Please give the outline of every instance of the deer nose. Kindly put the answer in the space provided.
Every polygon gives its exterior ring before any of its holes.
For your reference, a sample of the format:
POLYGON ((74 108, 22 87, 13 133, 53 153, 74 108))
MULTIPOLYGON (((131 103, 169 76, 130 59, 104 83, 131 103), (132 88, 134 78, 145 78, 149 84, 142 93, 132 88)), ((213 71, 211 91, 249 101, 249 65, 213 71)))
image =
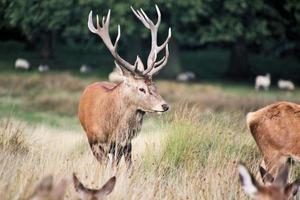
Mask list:
POLYGON ((169 109, 169 105, 167 104, 163 104, 162 107, 164 111, 170 110, 169 109))

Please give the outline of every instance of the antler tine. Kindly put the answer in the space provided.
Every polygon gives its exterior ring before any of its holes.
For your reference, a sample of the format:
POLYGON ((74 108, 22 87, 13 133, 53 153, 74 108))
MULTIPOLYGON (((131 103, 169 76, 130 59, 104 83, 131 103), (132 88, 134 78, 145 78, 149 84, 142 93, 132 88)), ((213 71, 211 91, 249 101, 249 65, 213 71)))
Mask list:
POLYGON ((120 26, 119 24, 118 26, 118 33, 117 37, 115 41, 114 47, 116 48, 114 49, 117 49, 119 40, 121 35, 120 26))
POLYGON ((134 66, 126 61, 122 58, 119 55, 117 51, 118 43, 121 35, 120 26, 119 24, 118 27, 118 34, 116 39, 114 45, 113 44, 110 37, 109 32, 110 16, 111 12, 109 9, 107 16, 102 18, 102 28, 99 23, 99 19, 98 15, 96 16, 97 22, 97 28, 94 27, 92 16, 92 11, 90 11, 88 19, 88 27, 91 32, 100 36, 104 43, 111 53, 115 60, 115 61, 119 63, 121 67, 123 67, 130 71, 134 73, 135 71, 135 66, 134 66))
POLYGON ((157 12, 158 19, 157 20, 156 26, 159 27, 161 20, 161 13, 156 3, 155 7, 157 12))
POLYGON ((169 56, 169 54, 168 43, 165 48, 165 56, 159 61, 154 64, 156 66, 147 74, 150 76, 152 76, 162 69, 167 63, 169 56), (160 66, 157 66, 158 65, 160 66))
POLYGON ((144 18, 147 22, 149 24, 150 28, 155 25, 154 24, 152 21, 153 20, 150 20, 146 13, 142 10, 144 9, 140 9, 142 14, 144 18))
POLYGON ((152 63, 153 63, 151 66, 147 67, 147 68, 143 73, 143 75, 147 75, 153 68, 155 66, 155 62, 157 58, 157 54, 156 50, 154 50, 153 59, 152 57, 153 61, 152 63))
POLYGON ((146 28, 150 29, 150 27, 146 21, 143 16, 138 10, 134 10, 132 6, 131 5, 131 9, 136 17, 143 23, 146 28))
POLYGON ((92 11, 90 11, 88 18, 88 26, 89 30, 93 33, 97 33, 97 29, 94 27, 92 17, 92 11))
POLYGON ((110 18, 111 10, 109 9, 107 16, 106 23, 107 27, 109 27, 110 22, 110 18))
MULTIPOLYGON (((97 29, 100 29, 101 28, 99 24, 99 17, 97 13, 96 18, 96 23, 97 29)), ((102 23, 103 25, 103 21, 102 19, 102 23)))
POLYGON ((158 66, 159 65, 165 60, 166 56, 164 56, 160 59, 162 60, 160 60, 156 62, 155 62, 154 66, 158 66))
MULTIPOLYGON (((161 22, 161 13, 157 5, 155 5, 156 10, 157 14, 157 21, 155 25, 153 22, 144 11, 143 9, 138 10, 134 10, 132 6, 131 8, 134 14, 145 26, 147 28, 151 31, 151 48, 147 61, 147 69, 143 71, 143 75, 152 74, 156 73, 158 70, 156 69, 161 69, 163 63, 167 61, 167 55, 163 57, 164 58, 157 62, 156 63, 157 55, 160 51, 166 47, 171 37, 171 29, 169 28, 168 32, 168 36, 164 43, 163 44, 159 46, 157 43, 157 34, 159 26, 161 22), (149 73, 153 70, 155 70, 155 72, 153 73, 149 73), (157 68, 154 67, 158 65, 161 67, 157 68)), ((168 49, 166 49, 166 52, 168 52, 168 49)))

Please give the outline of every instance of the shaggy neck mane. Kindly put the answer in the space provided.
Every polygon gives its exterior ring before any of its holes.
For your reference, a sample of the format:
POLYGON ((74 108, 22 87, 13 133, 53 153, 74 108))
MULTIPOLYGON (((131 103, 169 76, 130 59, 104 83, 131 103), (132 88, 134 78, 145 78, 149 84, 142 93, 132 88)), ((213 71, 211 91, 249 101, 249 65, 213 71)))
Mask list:
POLYGON ((133 105, 128 98, 127 94, 124 94, 124 87, 123 89, 125 83, 122 82, 114 87, 109 91, 110 93, 109 100, 107 105, 112 109, 110 113, 106 113, 108 114, 107 118, 110 123, 108 125, 107 130, 113 130, 114 133, 111 139, 113 140, 117 140, 122 143, 127 141, 135 137, 140 130, 142 124, 143 118, 145 111, 138 110, 137 106, 133 105))

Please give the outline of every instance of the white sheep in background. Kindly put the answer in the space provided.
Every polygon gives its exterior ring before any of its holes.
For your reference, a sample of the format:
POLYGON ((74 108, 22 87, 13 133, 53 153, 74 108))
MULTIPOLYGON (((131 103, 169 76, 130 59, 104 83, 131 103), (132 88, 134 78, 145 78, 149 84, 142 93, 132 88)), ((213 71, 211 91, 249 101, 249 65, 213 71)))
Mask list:
POLYGON ((15 68, 17 69, 21 69, 28 70, 30 68, 30 64, 27 60, 22 58, 18 58, 17 60, 16 58, 15 64, 15 68))
POLYGON ((38 70, 40 72, 45 72, 49 71, 49 66, 47 65, 39 65, 38 70))
POLYGON ((80 73, 88 73, 92 71, 90 67, 88 65, 84 64, 82 65, 81 65, 80 69, 80 73))
POLYGON ((115 83, 119 83, 123 81, 124 79, 122 73, 118 67, 115 67, 111 73, 110 73, 108 77, 109 81, 115 83))
POLYGON ((294 83, 289 80, 284 80, 280 79, 278 82, 278 88, 282 90, 284 90, 293 91, 295 88, 294 83))
POLYGON ((268 90, 270 86, 271 82, 271 79, 270 74, 267 73, 265 76, 261 75, 259 75, 256 77, 255 84, 255 89, 258 90, 262 87, 263 88, 265 89, 263 90, 268 90))
POLYGON ((192 72, 185 72, 178 74, 176 79, 178 80, 176 81, 186 82, 193 81, 196 77, 194 73, 192 72))

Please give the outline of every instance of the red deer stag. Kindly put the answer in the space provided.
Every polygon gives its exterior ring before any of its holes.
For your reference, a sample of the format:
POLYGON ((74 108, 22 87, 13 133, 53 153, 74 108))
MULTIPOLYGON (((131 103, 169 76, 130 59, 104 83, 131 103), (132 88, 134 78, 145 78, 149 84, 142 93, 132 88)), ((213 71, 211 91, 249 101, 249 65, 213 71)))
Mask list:
POLYGON ((262 165, 274 176, 279 167, 286 162, 289 157, 295 160, 300 160, 300 106, 294 103, 286 102, 278 102, 265 107, 255 112, 248 113, 247 118, 247 124, 250 129, 251 133, 254 138, 263 157, 263 161, 262 165))
POLYGON ((124 155, 127 166, 131 166, 131 152, 132 148, 131 141, 140 131, 145 112, 160 113, 167 111, 169 107, 168 105, 157 92, 157 90, 152 80, 152 76, 160 71, 166 65, 169 56, 168 43, 171 37, 171 30, 169 27, 168 36, 162 45, 157 45, 157 34, 161 19, 160 9, 156 6, 158 18, 156 25, 150 20, 143 10, 135 10, 131 8, 136 17, 140 20, 151 33, 151 49, 147 61, 147 67, 144 66, 138 55, 134 65, 133 65, 121 58, 117 51, 118 44, 120 37, 120 26, 118 26, 118 34, 114 45, 112 42, 109 34, 110 12, 102 19, 102 26, 100 26, 98 16, 97 17, 97 28, 94 27, 92 17, 92 10, 89 15, 88 26, 90 31, 100 37, 114 58, 116 66, 121 70, 124 79, 121 83, 117 84, 105 82, 99 82, 88 85, 81 97, 79 104, 79 118, 82 126, 85 131, 92 151, 94 155, 100 163, 106 162, 109 153, 113 153, 113 163, 118 164, 123 154, 124 155), (157 62, 158 53, 165 48, 165 56, 157 62))
POLYGON ((273 178, 271 174, 267 175, 270 179, 268 183, 264 185, 258 184, 254 177, 249 171, 245 165, 239 164, 238 168, 240 180, 242 186, 245 193, 255 200, 287 200, 292 199, 296 195, 298 191, 298 187, 300 186, 300 178, 291 183, 288 183, 288 179, 289 169, 286 165, 280 167, 278 172, 276 178, 273 178))

